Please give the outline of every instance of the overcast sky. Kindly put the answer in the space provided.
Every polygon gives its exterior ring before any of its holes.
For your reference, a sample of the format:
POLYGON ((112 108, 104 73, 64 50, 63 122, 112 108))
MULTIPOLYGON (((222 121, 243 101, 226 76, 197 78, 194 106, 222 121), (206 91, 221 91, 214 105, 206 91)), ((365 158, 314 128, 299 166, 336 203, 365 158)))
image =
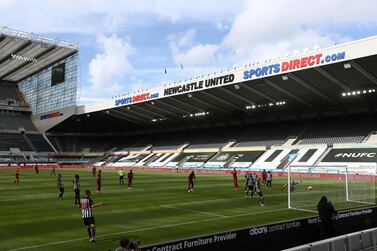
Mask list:
POLYGON ((230 0, 90 0, 0 0, 0 25, 75 42, 80 44, 79 80, 80 92, 80 103, 86 103, 136 90, 159 86, 166 82, 184 79, 255 61, 291 54, 356 39, 377 35, 377 0, 371 0, 230 0))

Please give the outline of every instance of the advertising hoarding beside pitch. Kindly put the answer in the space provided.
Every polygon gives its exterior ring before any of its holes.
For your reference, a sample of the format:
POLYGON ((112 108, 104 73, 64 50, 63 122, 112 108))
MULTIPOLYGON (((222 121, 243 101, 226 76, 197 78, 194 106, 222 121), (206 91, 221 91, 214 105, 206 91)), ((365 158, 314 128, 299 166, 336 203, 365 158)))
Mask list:
MULTIPOLYGON (((147 246, 142 247, 141 251, 156 251, 179 250, 188 250, 197 251, 206 250, 210 251, 227 250, 247 251, 258 250, 270 250, 268 251, 280 250, 301 245, 319 240, 320 226, 320 220, 318 216, 314 216, 306 218, 264 225, 254 226, 237 230, 200 236, 147 246)), ((363 209, 344 211, 339 213, 336 221, 337 235, 341 235, 375 227, 377 226, 377 207, 363 209)))

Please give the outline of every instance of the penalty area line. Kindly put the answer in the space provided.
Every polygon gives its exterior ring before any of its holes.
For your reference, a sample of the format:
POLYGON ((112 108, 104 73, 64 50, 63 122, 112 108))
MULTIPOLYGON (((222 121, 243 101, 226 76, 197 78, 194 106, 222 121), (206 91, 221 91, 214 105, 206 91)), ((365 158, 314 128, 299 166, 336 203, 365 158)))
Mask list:
POLYGON ((185 209, 177 207, 165 205, 159 205, 162 207, 170 209, 185 211, 190 212, 202 214, 214 216, 225 218, 228 218, 228 216, 226 216, 218 214, 206 212, 195 210, 185 209))

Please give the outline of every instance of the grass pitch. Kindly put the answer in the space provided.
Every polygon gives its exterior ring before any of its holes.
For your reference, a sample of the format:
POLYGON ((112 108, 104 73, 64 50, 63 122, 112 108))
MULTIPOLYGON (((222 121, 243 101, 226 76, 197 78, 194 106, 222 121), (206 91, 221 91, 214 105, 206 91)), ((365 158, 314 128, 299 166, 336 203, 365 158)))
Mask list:
MULTIPOLYGON (((260 207, 258 195, 251 199, 244 199, 244 177, 239 175, 240 191, 233 191, 232 175, 216 175, 198 174, 194 192, 187 193, 187 173, 163 173, 135 171, 132 191, 118 184, 118 177, 115 170, 103 170, 103 182, 102 194, 96 194, 95 178, 91 176, 90 169, 57 169, 57 173, 62 173, 65 187, 64 201, 57 201, 58 193, 56 185, 57 176, 50 176, 50 169, 41 169, 38 178, 32 169, 21 169, 20 186, 12 184, 15 169, 5 169, 0 171, 0 250, 106 250, 117 247, 121 236, 126 235, 132 240, 140 240, 141 244, 148 244, 251 226, 313 215, 314 213, 287 209, 287 193, 280 190, 286 179, 274 177, 272 190, 268 190, 263 186, 265 198, 265 207, 260 207), (97 243, 90 243, 81 218, 81 212, 74 204, 74 195, 72 187, 72 180, 75 173, 81 176, 81 194, 87 189, 91 189, 94 202, 104 202, 104 206, 94 209, 97 231, 97 243)), ((334 185, 334 180, 311 180, 312 192, 306 189, 309 183, 304 180, 296 192, 310 194, 313 199, 319 199, 323 193, 321 189, 326 190, 326 183, 334 185)))

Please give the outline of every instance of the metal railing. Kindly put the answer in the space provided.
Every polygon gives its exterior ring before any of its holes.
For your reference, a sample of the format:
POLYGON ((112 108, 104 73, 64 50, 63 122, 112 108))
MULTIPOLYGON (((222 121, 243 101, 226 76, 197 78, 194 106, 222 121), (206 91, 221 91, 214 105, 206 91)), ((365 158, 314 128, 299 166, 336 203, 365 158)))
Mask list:
POLYGON ((5 26, 0 26, 0 34, 8 36, 20 38, 25 39, 44 44, 52 45, 56 46, 63 47, 70 49, 77 50, 79 49, 79 44, 62 40, 59 40, 40 35, 34 34, 35 33, 21 31, 9 28, 5 26))
POLYGON ((365 230, 357 232, 336 237, 295 247, 293 248, 282 250, 285 251, 360 251, 377 250, 377 228, 373 228, 371 229, 365 230))

